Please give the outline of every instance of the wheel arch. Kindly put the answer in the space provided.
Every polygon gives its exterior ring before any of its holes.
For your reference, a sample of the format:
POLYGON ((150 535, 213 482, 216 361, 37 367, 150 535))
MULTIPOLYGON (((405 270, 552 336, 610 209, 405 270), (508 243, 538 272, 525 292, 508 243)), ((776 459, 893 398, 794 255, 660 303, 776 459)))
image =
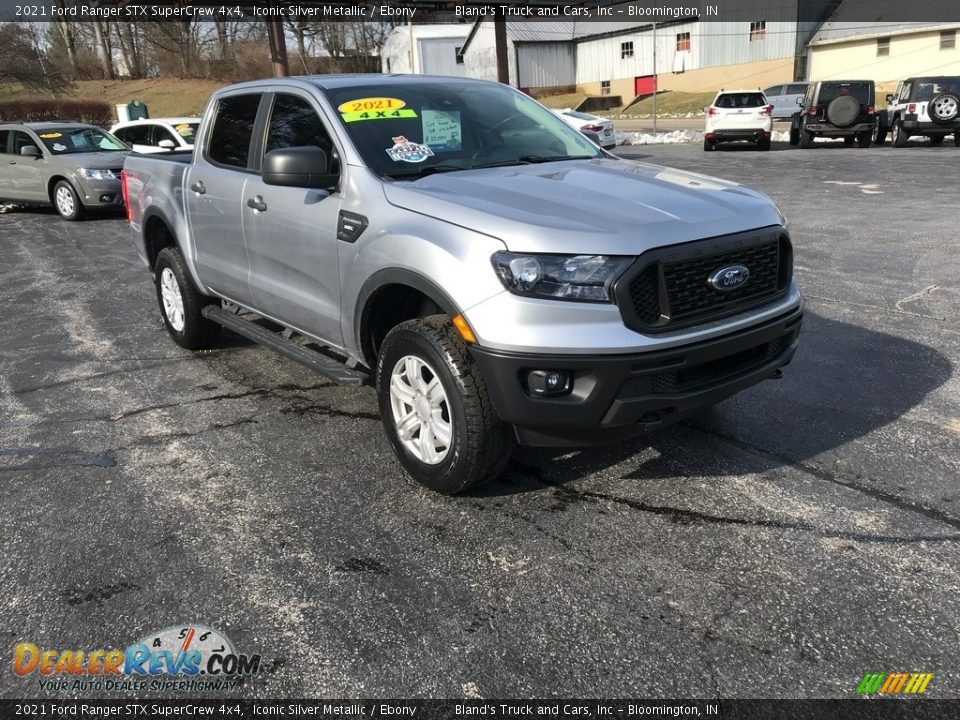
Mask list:
POLYGON ((380 344, 388 331, 403 321, 442 312, 452 317, 460 313, 460 309, 447 292, 431 280, 414 271, 401 268, 389 268, 377 272, 370 276, 361 288, 355 305, 354 322, 354 341, 364 362, 371 368, 375 367, 380 344))

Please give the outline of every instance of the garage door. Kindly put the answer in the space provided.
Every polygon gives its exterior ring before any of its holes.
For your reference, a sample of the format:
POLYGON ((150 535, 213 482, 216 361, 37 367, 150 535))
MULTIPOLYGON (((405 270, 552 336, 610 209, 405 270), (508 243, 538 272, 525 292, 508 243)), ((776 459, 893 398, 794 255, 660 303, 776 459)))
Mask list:
POLYGON ((419 40, 420 59, 419 72, 428 74, 462 76, 466 75, 465 64, 457 62, 457 51, 464 42, 464 38, 428 38, 419 40))

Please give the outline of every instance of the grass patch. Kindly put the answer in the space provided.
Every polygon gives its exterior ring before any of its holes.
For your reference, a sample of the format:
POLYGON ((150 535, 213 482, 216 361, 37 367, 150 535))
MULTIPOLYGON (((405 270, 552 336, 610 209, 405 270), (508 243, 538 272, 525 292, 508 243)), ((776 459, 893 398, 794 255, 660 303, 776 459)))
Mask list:
POLYGON ((567 94, 562 94, 539 97, 538 101, 547 107, 556 109, 575 108, 587 98, 588 94, 572 93, 567 94))
MULTIPOLYGON (((703 108, 711 103, 716 96, 716 92, 695 93, 663 91, 657 94, 656 103, 658 116, 674 115, 684 115, 688 113, 703 114, 703 108)), ((653 97, 648 97, 626 108, 614 108, 606 112, 612 116, 622 115, 630 117, 653 116, 653 97)))

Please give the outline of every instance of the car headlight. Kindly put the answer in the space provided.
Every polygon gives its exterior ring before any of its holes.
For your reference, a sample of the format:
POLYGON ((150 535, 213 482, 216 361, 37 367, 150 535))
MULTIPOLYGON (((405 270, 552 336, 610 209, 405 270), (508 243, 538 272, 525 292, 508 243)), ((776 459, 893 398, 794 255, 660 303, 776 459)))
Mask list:
POLYGON ((78 170, 83 178, 99 180, 113 180, 118 179, 113 170, 109 169, 79 168, 78 170))
POLYGON ((510 292, 522 296, 590 302, 611 302, 611 288, 614 281, 633 261, 632 257, 593 255, 538 255, 497 252, 492 257, 492 263, 501 281, 510 292))

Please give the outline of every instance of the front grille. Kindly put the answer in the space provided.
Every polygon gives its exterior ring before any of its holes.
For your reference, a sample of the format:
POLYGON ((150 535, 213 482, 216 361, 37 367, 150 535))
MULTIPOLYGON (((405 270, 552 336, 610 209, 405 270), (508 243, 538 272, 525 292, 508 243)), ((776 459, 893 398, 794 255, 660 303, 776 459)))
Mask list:
POLYGON ((735 314, 755 305, 768 302, 786 291, 792 274, 792 253, 789 240, 780 228, 749 234, 743 234, 656 250, 640 256, 634 265, 616 285, 614 292, 627 326, 642 332, 663 332, 735 314), (708 279, 716 270, 733 265, 741 265, 749 269, 749 278, 743 286, 732 290, 719 291, 708 283, 708 279))

